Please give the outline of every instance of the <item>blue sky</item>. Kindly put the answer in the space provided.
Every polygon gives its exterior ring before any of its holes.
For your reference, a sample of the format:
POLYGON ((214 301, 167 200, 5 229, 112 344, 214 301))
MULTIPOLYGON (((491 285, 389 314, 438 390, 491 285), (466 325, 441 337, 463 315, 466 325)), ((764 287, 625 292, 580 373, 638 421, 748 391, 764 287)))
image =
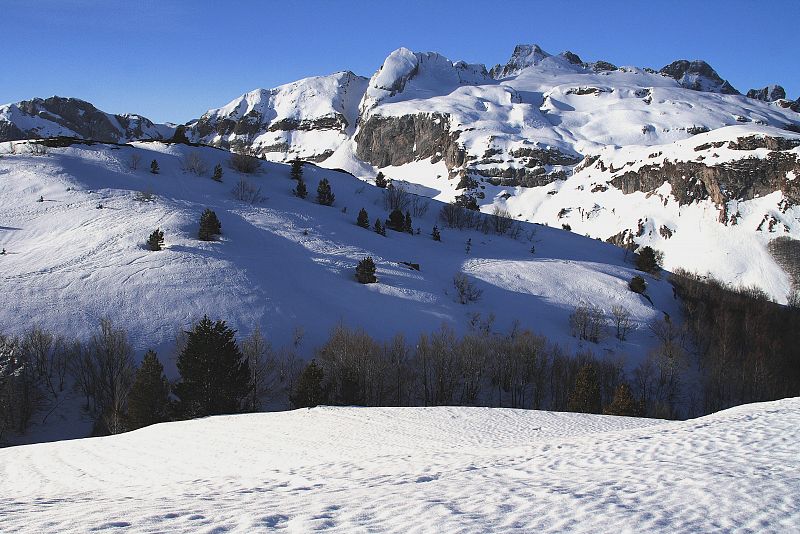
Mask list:
POLYGON ((331 1, 228 1, 0 0, 3 74, 0 78, 0 103, 54 95, 80 97, 111 113, 137 112, 157 121, 185 122, 254 88, 271 87, 305 77, 348 69, 369 77, 391 51, 403 45, 416 51, 437 51, 453 59, 486 64, 504 63, 517 43, 536 43, 551 54, 572 49, 585 60, 605 60, 620 65, 660 67, 676 59, 705 59, 740 91, 779 82, 793 99, 800 97, 800 0, 650 1, 587 0, 583 1, 419 1, 415 0, 331 1))

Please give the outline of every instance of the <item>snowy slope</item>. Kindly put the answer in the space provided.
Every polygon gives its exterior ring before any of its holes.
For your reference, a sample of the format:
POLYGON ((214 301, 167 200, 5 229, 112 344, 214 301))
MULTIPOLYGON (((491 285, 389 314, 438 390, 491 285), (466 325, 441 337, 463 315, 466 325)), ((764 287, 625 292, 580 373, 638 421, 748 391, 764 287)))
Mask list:
POLYGON ((229 155, 223 150, 141 142, 133 146, 79 145, 51 150, 43 157, 24 153, 0 157, 0 244, 8 253, 1 257, 3 290, 0 294, 0 330, 11 335, 37 323, 53 331, 87 338, 104 316, 127 329, 138 352, 151 347, 169 355, 176 333, 206 314, 226 320, 244 335, 259 325, 277 347, 289 343, 296 327, 306 330, 303 352, 308 356, 338 322, 365 329, 380 340, 402 332, 411 338, 447 323, 463 333, 473 313, 496 314, 496 329, 507 332, 515 320, 574 351, 579 342, 568 334, 568 316, 580 301, 594 302, 608 313, 616 303, 630 310, 638 328, 624 344, 611 338, 589 349, 629 354, 633 365, 653 342, 645 324, 663 314, 680 315, 668 281, 648 278, 650 301, 627 290, 627 283, 636 273, 619 248, 560 230, 526 223, 518 238, 443 228, 441 244, 429 236, 441 205, 432 201, 426 215, 413 220, 422 233, 414 236, 391 232, 385 238, 354 225, 359 208, 367 208, 371 220, 387 218, 382 191, 344 173, 306 165, 304 174, 310 194, 306 201, 292 196, 287 166, 264 162, 261 173, 249 179, 268 199, 254 206, 233 199, 230 191, 241 176, 227 166, 229 155), (485 293, 478 303, 461 306, 455 298, 452 281, 458 271, 466 272, 485 293), (196 240, 198 215, 207 207, 214 209, 222 222, 223 236, 217 243, 196 240), (224 184, 183 171, 185 155, 196 153, 211 166, 219 162, 224 166, 224 184), (379 284, 361 286, 352 278, 357 261, 370 254, 378 265, 379 284), (335 207, 323 207, 312 201, 320 178, 329 178, 336 197, 335 207), (146 238, 157 226, 166 233, 166 250, 152 253, 144 248, 146 238), (153 203, 134 199, 139 191, 150 191, 157 197, 153 203), (157 158, 162 172, 155 176, 144 169, 157 158), (138 171, 128 168, 132 154, 142 157, 138 171), (421 271, 409 270, 401 261, 421 264, 421 271), (465 251, 467 238, 473 243, 469 255, 465 251))
POLYGON ((0 449, 0 530, 7 532, 82 532, 100 530, 139 532, 252 532, 261 531, 404 532, 795 532, 800 522, 800 464, 796 449, 800 425, 800 400, 787 400, 742 406, 698 419, 681 422, 503 409, 469 408, 318 408, 288 412, 221 417, 162 424, 116 436, 0 449))

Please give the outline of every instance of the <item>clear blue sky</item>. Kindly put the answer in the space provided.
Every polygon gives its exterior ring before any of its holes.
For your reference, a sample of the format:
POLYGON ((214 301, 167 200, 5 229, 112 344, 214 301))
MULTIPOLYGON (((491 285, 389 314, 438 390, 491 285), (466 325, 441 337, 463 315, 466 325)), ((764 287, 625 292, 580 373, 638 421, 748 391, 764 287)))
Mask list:
POLYGON ((516 43, 536 43, 551 54, 572 49, 585 60, 605 60, 620 65, 660 67, 676 59, 705 59, 740 91, 780 82, 792 99, 800 97, 800 0, 740 1, 667 0, 493 1, 380 0, 364 1, 285 0, 280 2, 187 0, 0 0, 1 46, 0 104, 41 96, 72 96, 88 100, 107 112, 137 112, 157 121, 185 122, 252 89, 280 85, 300 78, 348 69, 369 77, 391 51, 403 45, 416 51, 437 51, 452 59, 491 65, 505 62, 516 43))

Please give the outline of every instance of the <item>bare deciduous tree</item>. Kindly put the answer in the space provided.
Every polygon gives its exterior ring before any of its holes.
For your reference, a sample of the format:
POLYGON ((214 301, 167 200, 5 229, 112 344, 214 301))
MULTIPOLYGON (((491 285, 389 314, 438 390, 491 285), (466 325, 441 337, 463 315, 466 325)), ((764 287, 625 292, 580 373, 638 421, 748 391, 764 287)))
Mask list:
POLYGON ((456 290, 459 301, 461 304, 465 304, 478 301, 482 295, 483 291, 477 287, 473 281, 468 278, 466 274, 462 273, 457 273, 453 279, 453 285, 456 290))
POLYGON ((627 309, 620 305, 613 305, 611 311, 617 339, 624 341, 626 340, 628 334, 633 326, 630 313, 627 309))
POLYGON ((231 168, 241 173, 248 174, 253 174, 259 170, 261 162, 258 158, 246 154, 236 153, 232 153, 229 160, 229 164, 231 168))
POLYGON ((204 176, 208 171, 209 166, 208 164, 197 151, 191 151, 183 159, 183 169, 186 171, 199 176, 204 176))
POLYGON ((251 204, 256 204, 262 202, 264 198, 261 193, 261 188, 255 186, 243 177, 242 176, 231 192, 235 199, 241 201, 251 204))

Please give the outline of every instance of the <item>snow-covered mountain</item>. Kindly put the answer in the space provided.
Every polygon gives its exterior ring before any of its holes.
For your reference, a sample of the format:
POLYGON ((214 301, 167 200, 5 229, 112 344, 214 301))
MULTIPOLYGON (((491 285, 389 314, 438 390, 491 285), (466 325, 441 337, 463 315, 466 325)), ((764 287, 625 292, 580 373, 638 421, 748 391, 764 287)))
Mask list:
POLYGON ((683 423, 648 419, 489 408, 317 408, 278 413, 223 416, 162 424, 115 436, 0 449, 0 530, 7 532, 81 532, 104 530, 191 532, 331 531, 340 532, 694 532, 727 531, 794 532, 800 523, 797 442, 800 437, 800 400, 787 400, 742 406, 683 423))
POLYGON ((169 139, 175 134, 175 127, 171 125, 155 124, 147 118, 134 114, 112 115, 99 110, 89 103, 75 98, 64 98, 55 96, 45 99, 37 98, 12 104, 0 105, 0 140, 7 141, 64 136, 108 142, 125 142, 133 140, 156 139, 169 139))
POLYGON ((176 129, 140 119, 138 131, 101 112, 84 113, 85 102, 68 113, 41 100, 0 107, 0 139, 68 135, 112 141, 147 138, 185 140, 253 154, 281 163, 298 157, 326 167, 346 170, 368 182, 381 170, 390 178, 406 181, 413 192, 447 202, 464 193, 474 196, 484 212, 507 211, 513 218, 557 226, 568 225, 573 231, 632 248, 648 244, 665 251, 665 266, 710 273, 734 284, 755 284, 783 302, 793 282, 768 254, 768 243, 777 236, 800 237, 800 198, 795 177, 800 175, 800 101, 787 100, 784 89, 774 84, 742 95, 704 61, 677 60, 660 69, 618 67, 605 61, 585 62, 572 51, 553 55, 536 45, 518 45, 506 64, 491 68, 401 48, 391 53, 370 79, 346 72, 308 78, 272 89, 257 89, 176 129), (98 134, 96 123, 113 124, 98 134))

